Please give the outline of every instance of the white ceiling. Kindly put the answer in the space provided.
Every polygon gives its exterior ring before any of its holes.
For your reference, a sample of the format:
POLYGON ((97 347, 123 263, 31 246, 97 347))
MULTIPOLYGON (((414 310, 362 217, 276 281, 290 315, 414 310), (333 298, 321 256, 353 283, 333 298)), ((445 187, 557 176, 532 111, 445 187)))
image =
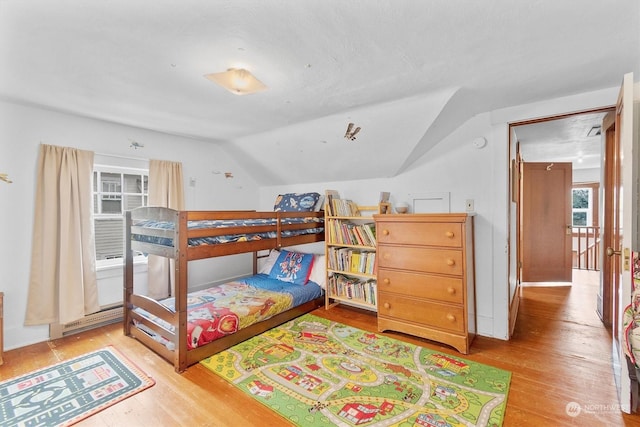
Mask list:
POLYGON ((603 117, 607 114, 603 112, 581 114, 553 120, 518 126, 514 130, 520 145, 521 152, 524 162, 571 162, 574 169, 599 169, 601 165, 602 137, 597 131, 601 128, 603 117))
POLYGON ((321 1, 207 0, 0 0, 0 97, 119 123, 218 142, 234 153, 243 156, 257 179, 266 185, 295 182, 311 182, 392 176, 402 171, 452 131, 479 112, 617 86, 626 72, 639 72, 640 4, 637 0, 591 1, 577 0, 480 1, 418 0, 325 0, 321 1), (235 96, 202 77, 232 67, 246 67, 270 88, 266 91, 248 96, 235 96), (349 121, 363 128, 355 141, 346 141, 343 136, 349 121), (369 152, 370 168, 352 168, 353 157, 369 152))

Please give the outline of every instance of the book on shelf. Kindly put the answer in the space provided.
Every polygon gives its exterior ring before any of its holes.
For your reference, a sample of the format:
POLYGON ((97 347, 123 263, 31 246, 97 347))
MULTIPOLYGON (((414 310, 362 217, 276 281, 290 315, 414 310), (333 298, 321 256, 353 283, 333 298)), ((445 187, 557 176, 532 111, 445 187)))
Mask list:
POLYGON ((371 223, 363 224, 357 224, 338 219, 328 219, 325 225, 327 227, 329 238, 329 243, 334 244, 357 245, 361 246, 374 247, 376 246, 375 230, 375 224, 371 223))
POLYGON ((369 246, 375 247, 377 242, 376 237, 376 233, 375 224, 373 223, 368 223, 361 226, 363 230, 367 236, 370 244, 369 246))
POLYGON ((325 190, 325 211, 328 216, 334 216, 336 215, 333 209, 333 200, 339 198, 339 195, 337 191, 333 190, 325 190))
POLYGON ((349 199, 342 199, 337 191, 333 190, 325 190, 325 211, 328 216, 343 216, 348 217, 357 216, 361 216, 361 213, 356 203, 349 199))
POLYGON ((360 253, 356 251, 351 252, 350 263, 350 270, 348 271, 355 272, 360 272, 360 253))
POLYGON ((336 297, 363 302, 375 306, 377 300, 376 296, 377 290, 377 284, 374 279, 362 280, 339 274, 334 274, 329 279, 329 287, 330 295, 336 297))
POLYGON ((341 198, 336 190, 325 190, 325 212, 328 216, 351 217, 355 217, 362 216, 362 210, 368 211, 373 210, 383 214, 391 212, 391 205, 389 202, 390 192, 381 192, 379 202, 377 206, 359 206, 351 200, 341 198))
POLYGON ((337 248, 333 247, 328 249, 328 264, 330 269, 340 271, 362 274, 373 275, 375 274, 376 261, 376 253, 372 251, 362 251, 349 248, 337 248))
POLYGON ((361 215, 357 205, 351 200, 347 199, 333 199, 334 207, 333 205, 333 210, 337 216, 342 216, 346 217, 359 216, 361 215))

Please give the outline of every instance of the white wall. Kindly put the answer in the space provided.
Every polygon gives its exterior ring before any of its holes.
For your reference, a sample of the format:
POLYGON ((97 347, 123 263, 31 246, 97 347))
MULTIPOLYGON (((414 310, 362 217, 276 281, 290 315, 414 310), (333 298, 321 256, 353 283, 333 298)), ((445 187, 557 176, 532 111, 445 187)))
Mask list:
POLYGON ((513 122, 612 105, 617 98, 618 88, 604 90, 481 114, 468 121, 427 153, 407 172, 392 178, 282 186, 260 188, 261 209, 267 209, 277 194, 287 192, 338 190, 342 197, 354 199, 358 204, 375 204, 380 191, 390 191, 392 202, 407 201, 409 193, 450 192, 451 212, 464 212, 466 199, 473 199, 475 206, 476 295, 477 299, 478 333, 485 336, 508 340, 510 289, 509 283, 515 281, 509 271, 509 250, 516 247, 513 243, 509 245, 510 234, 509 155, 508 125, 513 122), (472 144, 473 139, 483 136, 489 141, 483 149, 477 149, 472 144))
MULTIPOLYGON (((1 274, 0 291, 5 292, 4 317, 4 342, 6 350, 49 339, 48 326, 24 327, 24 323, 29 275, 37 157, 40 143, 79 148, 107 154, 149 159, 149 158, 182 161, 185 180, 186 205, 187 209, 257 209, 258 186, 236 160, 229 157, 217 144, 104 122, 8 102, 0 101, 0 173, 7 173, 12 180, 12 184, 0 183, 0 268, 1 274), (141 143, 145 148, 135 150, 130 147, 131 139, 141 143), (224 172, 233 172, 233 178, 224 178, 224 172), (189 186, 190 177, 195 178, 195 186, 189 186)), ((228 259, 190 265, 190 286, 249 273, 251 269, 251 256, 241 255, 228 259)), ((111 272, 99 276, 120 287, 121 294, 122 281, 111 272)))
POLYGON ((601 176, 601 168, 589 168, 585 169, 573 169, 572 176, 573 183, 581 183, 600 182, 601 176))
POLYGON ((350 198, 362 205, 376 205, 380 191, 391 191, 391 203, 410 202, 410 193, 450 192, 450 212, 464 212, 466 199, 473 199, 476 213, 474 220, 475 234, 477 303, 478 329, 480 335, 506 338, 507 275, 505 251, 506 245, 506 216, 504 207, 506 195, 506 172, 501 169, 507 162, 507 143, 498 141, 498 136, 490 124, 490 114, 483 114, 473 118, 426 154, 407 172, 392 178, 271 187, 261 188, 261 208, 267 209, 278 193, 316 191, 322 193, 327 189, 339 190, 341 197, 350 198), (485 137, 489 142, 483 149, 473 147, 472 140, 480 136, 485 137), (499 256, 495 256, 496 251, 494 243, 497 235, 501 243, 499 256))

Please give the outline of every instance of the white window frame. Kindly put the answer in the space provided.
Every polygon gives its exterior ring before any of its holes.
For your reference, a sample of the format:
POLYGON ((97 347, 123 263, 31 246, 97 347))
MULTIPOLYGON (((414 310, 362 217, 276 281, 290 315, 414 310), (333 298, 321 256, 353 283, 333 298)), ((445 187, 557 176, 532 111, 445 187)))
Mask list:
POLYGON ((593 188, 585 186, 586 187, 572 187, 572 196, 571 200, 572 204, 572 227, 589 227, 593 226, 593 188), (573 192, 577 190, 588 190, 588 208, 573 208, 573 192), (579 225, 573 224, 573 213, 580 213, 585 211, 586 215, 586 225, 579 225))
MULTIPOLYGON (((125 188, 123 180, 125 174, 132 175, 140 175, 144 181, 144 177, 147 176, 147 184, 149 175, 148 164, 146 168, 101 164, 95 163, 93 168, 92 179, 97 171, 98 177, 103 173, 121 174, 119 183, 113 182, 114 186, 109 185, 107 191, 98 184, 91 186, 97 190, 92 190, 93 194, 92 200, 100 204, 105 200, 119 200, 124 203, 123 195, 142 196, 142 204, 148 203, 148 187, 145 194, 144 183, 140 193, 130 193, 121 191, 125 188)), ((123 257, 100 260, 96 260, 96 269, 101 270, 124 266, 124 252, 123 257)), ((94 221, 101 219, 105 220, 112 219, 122 220, 124 225, 124 212, 113 214, 101 214, 101 205, 94 208, 94 221)), ((147 257, 142 254, 139 254, 134 257, 134 264, 147 264, 147 257)), ((122 211, 125 206, 121 206, 122 211)))

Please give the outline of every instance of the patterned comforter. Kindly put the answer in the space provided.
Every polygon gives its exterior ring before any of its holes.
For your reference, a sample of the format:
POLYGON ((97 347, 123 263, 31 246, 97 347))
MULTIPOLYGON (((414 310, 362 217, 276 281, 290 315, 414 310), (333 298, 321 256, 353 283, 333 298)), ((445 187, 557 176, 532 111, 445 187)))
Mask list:
MULTIPOLYGON (((281 312, 324 295, 322 289, 312 281, 304 285, 296 285, 269 278, 267 275, 261 274, 248 278, 216 286, 189 294, 187 302, 187 347, 192 349, 203 345, 253 324, 267 319, 281 312)), ((137 326, 170 349, 174 349, 174 344, 139 323, 137 326)), ((168 329, 174 331, 173 326, 141 309, 136 309, 139 313, 168 329)), ((174 310, 175 298, 168 298, 160 302, 169 309, 174 310)))

